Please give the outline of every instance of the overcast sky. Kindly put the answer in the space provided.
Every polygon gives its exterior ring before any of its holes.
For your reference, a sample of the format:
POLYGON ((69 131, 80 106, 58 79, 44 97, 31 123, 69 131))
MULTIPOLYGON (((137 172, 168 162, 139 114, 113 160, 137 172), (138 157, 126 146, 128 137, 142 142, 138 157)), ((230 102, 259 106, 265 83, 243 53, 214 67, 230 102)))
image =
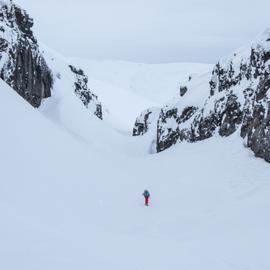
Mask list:
POLYGON ((213 63, 222 56, 229 54, 231 51, 248 42, 270 25, 270 0, 179 0, 51 0, 13 0, 28 11, 35 21, 35 33, 43 43, 67 56, 86 57, 92 59, 117 59, 151 63, 188 61, 213 63))

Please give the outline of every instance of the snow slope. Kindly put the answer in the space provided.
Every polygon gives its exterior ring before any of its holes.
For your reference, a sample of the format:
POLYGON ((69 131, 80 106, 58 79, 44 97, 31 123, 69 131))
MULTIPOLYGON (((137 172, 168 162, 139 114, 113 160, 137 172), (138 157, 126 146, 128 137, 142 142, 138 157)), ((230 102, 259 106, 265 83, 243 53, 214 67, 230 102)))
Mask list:
MULTIPOLYGON (((0 80, 0 120, 1 124, 0 145, 0 210, 1 214, 0 231, 0 269, 11 270, 61 270, 87 269, 148 270, 180 269, 197 270, 237 270, 248 269, 265 270, 270 268, 269 252, 270 244, 270 220, 269 215, 270 199, 269 164, 254 158, 252 154, 241 146, 239 135, 224 139, 218 138, 194 144, 184 143, 158 155, 146 155, 138 150, 144 137, 130 143, 130 137, 113 131, 96 118, 88 118, 90 126, 95 135, 86 140, 76 136, 80 133, 89 134, 86 118, 78 117, 66 124, 63 120, 73 113, 61 109, 60 121, 51 122, 38 111, 32 108, 11 89, 0 80), (149 189, 152 195, 150 208, 144 208, 141 194, 145 188, 149 189), (130 148, 117 150, 117 145, 129 146, 130 148), (104 141, 105 146, 99 143, 99 139, 104 141)), ((47 116, 51 120, 56 114, 52 113, 51 117, 47 116)))
POLYGON ((154 64, 156 65, 118 61, 97 61, 73 58, 70 61, 77 64, 85 71, 89 78, 89 85, 91 85, 103 104, 107 109, 108 112, 107 117, 108 121, 121 130, 127 131, 131 134, 136 117, 144 110, 150 107, 161 106, 173 97, 178 97, 180 85, 185 85, 189 79, 190 76, 194 78, 203 74, 211 71, 213 65, 190 63, 154 64))
MULTIPOLYGON (((76 140, 78 140, 93 149, 103 150, 105 152, 114 152, 116 151, 122 155, 132 154, 137 155, 148 154, 150 135, 148 140, 137 140, 129 136, 120 134, 129 134, 127 127, 123 128, 115 122, 113 117, 119 117, 120 121, 122 120, 121 115, 115 115, 111 116, 110 112, 105 111, 103 115, 104 121, 99 119, 84 106, 79 98, 77 98, 74 92, 74 77, 69 68, 70 64, 75 64, 70 62, 65 58, 42 44, 43 54, 54 75, 54 86, 51 98, 44 100, 41 106, 38 110, 47 118, 67 132, 76 140), (124 136, 125 140, 120 139, 124 136)), ((90 87, 94 86, 89 82, 90 87)))
MULTIPOLYGON (((270 236, 269 232, 270 222, 269 214, 270 200, 269 164, 254 158, 253 154, 243 147, 238 133, 225 140, 215 136, 210 140, 193 144, 183 143, 161 154, 149 155, 153 145, 151 132, 139 138, 129 136, 137 115, 146 108, 160 105, 179 95, 179 86, 186 83, 190 76, 204 80, 208 76, 209 66, 196 64, 149 65, 107 61, 98 63, 73 59, 69 60, 43 46, 43 55, 53 75, 54 85, 51 98, 44 100, 38 110, 33 108, 0 79, 0 215, 0 270, 72 270, 76 269, 115 270, 162 270, 166 269, 209 270, 265 270, 270 268, 269 251, 270 236), (105 109, 103 121, 94 116, 90 107, 86 108, 75 94, 74 77, 68 65, 75 63, 86 70, 90 78, 89 84, 100 97, 105 109), (145 188, 151 191, 150 207, 144 207, 142 193, 145 188)), ((187 101, 201 105, 203 83, 192 86, 193 91, 187 93, 187 101)))

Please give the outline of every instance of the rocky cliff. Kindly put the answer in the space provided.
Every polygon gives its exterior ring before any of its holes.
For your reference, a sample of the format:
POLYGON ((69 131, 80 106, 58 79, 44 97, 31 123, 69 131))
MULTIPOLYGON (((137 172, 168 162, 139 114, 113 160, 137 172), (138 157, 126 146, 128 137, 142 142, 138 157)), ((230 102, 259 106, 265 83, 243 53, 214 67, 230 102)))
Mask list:
POLYGON ((212 137, 215 134, 225 137, 239 131, 240 136, 245 140, 247 146, 254 152, 257 157, 261 157, 270 163, 270 98, 269 94, 270 82, 270 31, 267 30, 251 45, 235 52, 229 57, 216 64, 208 80, 207 84, 199 79, 185 89, 185 95, 178 100, 161 108, 158 119, 156 123, 157 135, 156 151, 160 152, 182 141, 194 142, 212 137), (195 100, 191 96, 202 96, 201 101, 195 100))
POLYGON ((17 6, 11 1, 1 1, 0 4, 0 77, 7 83, 34 107, 39 107, 43 98, 50 97, 53 84, 52 74, 45 60, 40 51, 38 43, 32 32, 33 23, 33 19, 29 17, 26 11, 17 6))
POLYGON ((143 135, 148 132, 152 125, 155 125, 159 115, 159 108, 153 107, 142 112, 140 116, 138 117, 137 117, 133 130, 133 136, 139 136, 143 135))
POLYGON ((51 97, 54 91, 54 86, 57 79, 59 88, 60 73, 63 77, 61 86, 67 91, 74 91, 74 97, 78 97, 82 101, 83 105, 99 118, 102 119, 102 106, 97 97, 89 88, 88 83, 88 79, 83 70, 75 67, 62 60, 65 59, 56 53, 52 54, 50 49, 46 48, 41 50, 37 40, 34 35, 32 30, 33 24, 33 19, 28 15, 26 11, 14 4, 12 0, 7 1, 0 1, 0 78, 10 85, 13 89, 33 106, 38 108, 41 104, 41 101, 45 98, 51 97), (63 64, 56 67, 55 62, 63 64))
POLYGON ((74 89, 75 93, 77 96, 82 102, 87 109, 88 109, 101 120, 103 119, 102 106, 98 99, 98 97, 94 94, 92 92, 89 88, 88 85, 88 78, 85 74, 83 70, 70 65, 70 69, 75 76, 74 89))

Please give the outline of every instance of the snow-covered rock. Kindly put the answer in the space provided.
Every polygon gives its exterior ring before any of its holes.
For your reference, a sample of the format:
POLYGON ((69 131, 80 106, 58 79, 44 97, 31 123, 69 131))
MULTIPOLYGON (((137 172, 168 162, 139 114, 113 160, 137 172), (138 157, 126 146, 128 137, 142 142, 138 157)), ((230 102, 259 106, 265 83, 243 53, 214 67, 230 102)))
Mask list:
POLYGON ((212 137, 216 133, 222 136, 229 136, 239 130, 242 138, 246 140, 246 145, 252 149, 256 156, 263 158, 270 163, 270 112, 269 108, 270 100, 269 94, 270 82, 270 31, 267 30, 251 45, 237 51, 231 56, 222 60, 215 65, 211 75, 201 78, 196 78, 188 87, 189 91, 185 95, 174 102, 163 107, 160 111, 159 118, 157 124, 157 142, 156 149, 158 153, 170 147, 175 143, 183 141, 194 142, 212 137), (196 96, 195 100, 192 97, 196 96))
POLYGON ((62 57, 57 54, 52 55, 50 50, 44 46, 40 46, 32 31, 33 23, 33 19, 29 16, 27 12, 16 5, 11 1, 0 1, 0 77, 14 89, 19 94, 34 107, 40 107, 42 100, 56 94, 56 81, 61 79, 61 74, 65 73, 64 80, 68 81, 69 85, 65 84, 65 87, 72 90, 74 94, 74 98, 78 97, 83 102, 84 106, 100 119, 102 119, 102 106, 97 97, 89 88, 88 83, 88 79, 83 70, 76 68, 65 60, 63 61, 62 57), (59 62, 63 63, 60 69, 56 68, 54 62, 57 62, 57 57, 59 62))
POLYGON ((14 90, 35 107, 39 107, 43 98, 50 97, 53 84, 52 75, 41 52, 40 51, 38 43, 32 32, 33 20, 26 12, 14 4, 13 1, 2 1, 0 5, 0 77, 11 86, 14 90))
POLYGON ((102 120, 102 106, 100 102, 98 101, 98 97, 94 94, 91 91, 88 86, 88 77, 87 77, 82 69, 79 69, 71 65, 69 66, 71 70, 75 75, 76 79, 75 80, 74 86, 76 95, 78 96, 83 103, 86 108, 88 109, 95 115, 102 120))
POLYGON ((136 119, 135 125, 133 131, 133 136, 137 136, 144 135, 149 129, 152 125, 156 125, 157 123, 158 118, 159 114, 159 108, 153 107, 142 112, 140 116, 136 119))

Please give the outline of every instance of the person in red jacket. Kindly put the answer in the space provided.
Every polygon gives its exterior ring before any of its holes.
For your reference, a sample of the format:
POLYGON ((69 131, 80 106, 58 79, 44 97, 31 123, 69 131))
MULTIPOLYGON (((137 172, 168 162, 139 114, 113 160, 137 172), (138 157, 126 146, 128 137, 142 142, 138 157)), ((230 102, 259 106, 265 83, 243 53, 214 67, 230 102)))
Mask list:
POLYGON ((142 195, 144 196, 145 200, 145 206, 149 206, 149 202, 150 194, 148 190, 145 190, 143 194, 142 195))

